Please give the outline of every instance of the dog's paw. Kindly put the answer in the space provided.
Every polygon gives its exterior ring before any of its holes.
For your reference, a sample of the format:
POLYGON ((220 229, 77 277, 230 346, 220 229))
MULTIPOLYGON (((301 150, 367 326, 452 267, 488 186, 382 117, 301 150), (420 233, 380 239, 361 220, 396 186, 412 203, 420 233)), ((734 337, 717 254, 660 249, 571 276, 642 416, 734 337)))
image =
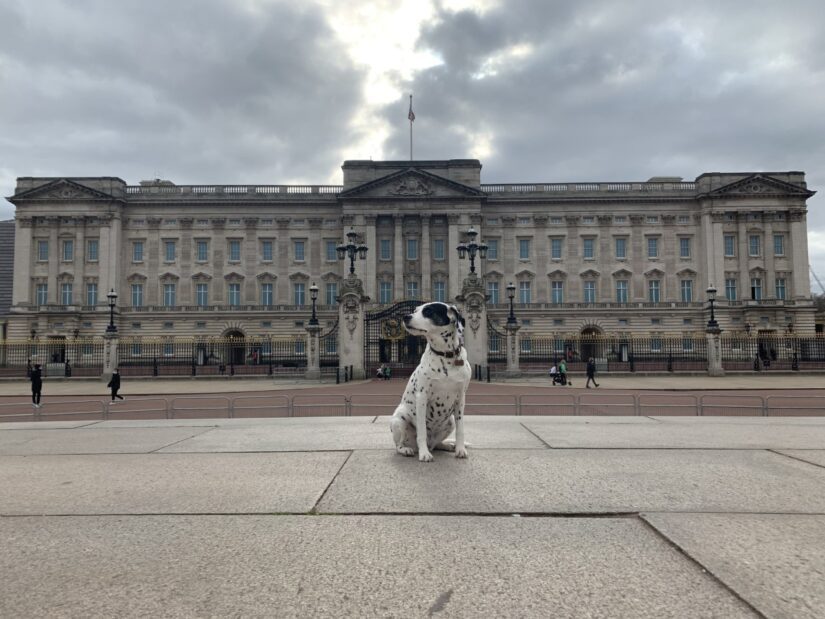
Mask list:
POLYGON ((455 451, 455 444, 453 440, 448 439, 436 445, 433 449, 438 450, 451 452, 455 451))
POLYGON ((419 454, 419 461, 422 462, 429 462, 433 461, 433 457, 432 454, 428 451, 421 451, 419 454))
POLYGON ((456 447, 455 450, 455 457, 458 458, 464 459, 468 458, 468 453, 466 447, 456 447))
POLYGON ((409 457, 414 455, 414 449, 410 447, 400 447, 402 448, 397 448, 398 453, 405 456, 409 457))

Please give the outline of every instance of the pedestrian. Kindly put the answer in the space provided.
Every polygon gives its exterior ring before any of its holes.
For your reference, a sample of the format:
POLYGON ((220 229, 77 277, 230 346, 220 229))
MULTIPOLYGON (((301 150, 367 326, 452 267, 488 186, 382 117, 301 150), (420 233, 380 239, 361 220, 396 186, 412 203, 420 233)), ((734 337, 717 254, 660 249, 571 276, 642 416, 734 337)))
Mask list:
POLYGON ((32 369, 31 359, 28 359, 27 362, 26 371, 26 375, 28 379, 31 379, 32 369))
POLYGON ((111 389, 111 402, 115 403, 116 399, 125 400, 122 396, 118 395, 118 391, 121 385, 121 381, 118 368, 115 368, 110 381, 107 386, 111 389))
POLYGON ((587 363, 586 370, 587 377, 586 388, 590 388, 590 382, 592 381, 596 388, 600 387, 596 382, 595 378, 596 370, 596 366, 594 358, 590 357, 587 363))
POLYGON ((31 372, 32 394, 32 402, 33 408, 41 409, 40 400, 41 402, 42 380, 41 368, 40 364, 35 364, 31 372))
POLYGON ((564 358, 559 362, 558 371, 561 378, 561 385, 568 385, 567 372, 567 363, 564 358))

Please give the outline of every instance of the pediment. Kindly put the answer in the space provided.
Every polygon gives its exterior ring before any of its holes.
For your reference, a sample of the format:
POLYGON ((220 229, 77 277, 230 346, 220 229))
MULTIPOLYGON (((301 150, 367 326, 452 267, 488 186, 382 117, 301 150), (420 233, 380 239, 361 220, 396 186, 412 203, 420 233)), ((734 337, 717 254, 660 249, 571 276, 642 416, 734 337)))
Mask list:
POLYGON ((435 197, 444 198, 453 198, 484 197, 484 193, 477 189, 416 168, 411 167, 341 192, 338 198, 374 198, 398 200, 412 199, 421 200, 435 197))
POLYGON ((530 278, 534 278, 535 277, 535 273, 527 269, 525 269, 515 274, 516 279, 530 278))
POLYGON ((330 271, 326 273, 321 276, 321 280, 328 282, 338 282, 342 277, 338 274, 330 271))
POLYGON ((104 201, 121 200, 109 194, 90 188, 65 178, 56 180, 12 196, 9 200, 14 203, 27 200, 50 201, 104 201))
POLYGON ((503 273, 497 270, 493 269, 485 271, 485 277, 497 278, 500 279, 504 277, 503 273))
POLYGON ((259 280, 275 280, 277 279, 277 275, 269 271, 264 271, 259 273, 256 277, 259 280))
POLYGON ((133 273, 127 277, 127 282, 139 282, 137 281, 145 282, 147 279, 146 275, 139 273, 133 273))
POLYGON ((289 279, 294 281, 295 280, 309 280, 310 276, 306 273, 299 271, 300 272, 296 272, 289 275, 289 279))
POLYGON ((233 271, 224 275, 224 279, 227 280, 242 280, 246 277, 243 274, 233 271))
POLYGON ((663 271, 657 268, 653 268, 643 273, 647 277, 662 277, 666 274, 663 271))
POLYGON ((708 193, 707 196, 730 197, 782 197, 794 196, 808 198, 816 193, 799 186, 785 182, 764 174, 753 174, 743 179, 718 188, 708 193))
POLYGON ((613 277, 623 277, 627 278, 632 277, 632 273, 629 271, 625 269, 620 269, 612 273, 613 277))
POLYGON ((579 276, 583 278, 596 278, 600 277, 600 272, 594 269, 588 269, 579 273, 579 276))
POLYGON ((552 271, 547 274, 549 278, 554 279, 564 279, 567 277, 567 273, 565 271, 558 269, 552 271))
POLYGON ((680 270, 676 274, 676 275, 682 277, 686 277, 688 276, 693 277, 697 275, 697 273, 695 270, 688 268, 680 270))
POLYGON ((166 272, 159 276, 160 281, 161 280, 178 280, 179 278, 180 277, 176 274, 170 272, 166 272))
POLYGON ((192 279, 195 280, 211 280, 212 278, 213 277, 209 274, 204 272, 199 272, 193 275, 192 274, 192 279))

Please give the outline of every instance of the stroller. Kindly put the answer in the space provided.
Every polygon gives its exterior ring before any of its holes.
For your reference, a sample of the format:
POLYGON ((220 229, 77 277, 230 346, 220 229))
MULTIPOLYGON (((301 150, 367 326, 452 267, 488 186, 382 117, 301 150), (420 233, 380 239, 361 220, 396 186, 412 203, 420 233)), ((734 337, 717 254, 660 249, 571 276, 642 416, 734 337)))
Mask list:
POLYGON ((552 381, 552 385, 567 385, 563 374, 557 371, 557 366, 554 365, 550 372, 550 374, 552 381))

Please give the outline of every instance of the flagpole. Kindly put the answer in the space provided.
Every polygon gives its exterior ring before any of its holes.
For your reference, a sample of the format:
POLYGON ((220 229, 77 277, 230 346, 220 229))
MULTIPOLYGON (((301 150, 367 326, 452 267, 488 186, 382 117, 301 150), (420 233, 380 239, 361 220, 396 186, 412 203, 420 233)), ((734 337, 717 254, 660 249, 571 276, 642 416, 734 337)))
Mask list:
POLYGON ((413 159, 413 127, 412 104, 412 94, 410 94, 410 115, 408 116, 410 124, 410 161, 414 160, 413 159))

